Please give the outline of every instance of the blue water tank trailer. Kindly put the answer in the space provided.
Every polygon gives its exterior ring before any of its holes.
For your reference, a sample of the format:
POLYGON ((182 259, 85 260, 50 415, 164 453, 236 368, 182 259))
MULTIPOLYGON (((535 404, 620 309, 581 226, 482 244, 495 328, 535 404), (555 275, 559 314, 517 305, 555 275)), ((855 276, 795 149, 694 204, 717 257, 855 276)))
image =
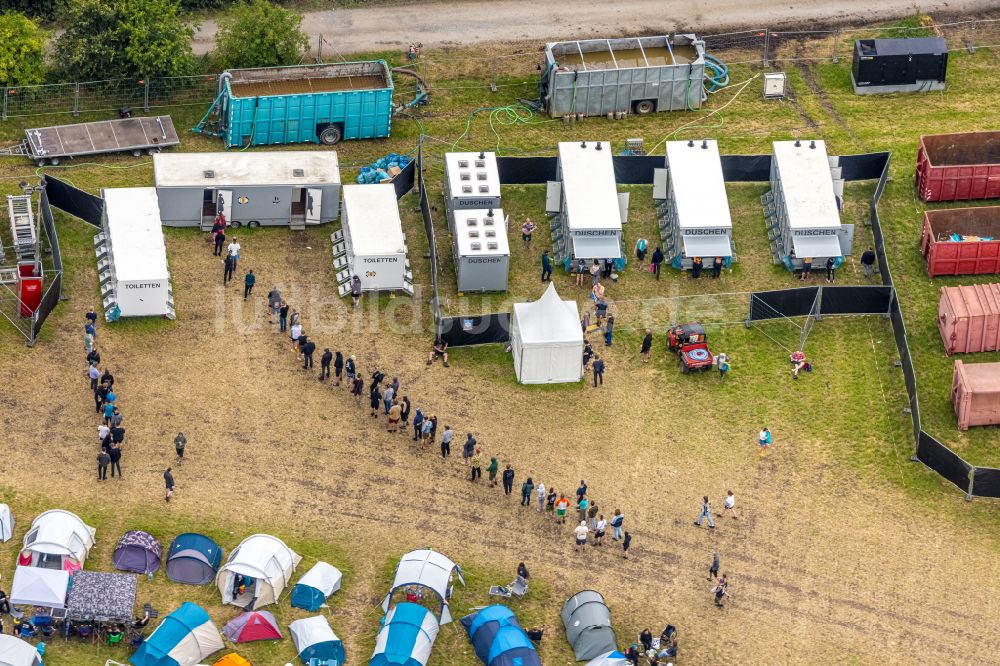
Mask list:
POLYGON ((384 138, 389 136, 393 109, 393 83, 390 69, 384 60, 357 62, 231 70, 222 73, 219 78, 219 95, 194 131, 218 135, 228 147, 235 147, 309 143, 335 144, 344 139, 384 138))

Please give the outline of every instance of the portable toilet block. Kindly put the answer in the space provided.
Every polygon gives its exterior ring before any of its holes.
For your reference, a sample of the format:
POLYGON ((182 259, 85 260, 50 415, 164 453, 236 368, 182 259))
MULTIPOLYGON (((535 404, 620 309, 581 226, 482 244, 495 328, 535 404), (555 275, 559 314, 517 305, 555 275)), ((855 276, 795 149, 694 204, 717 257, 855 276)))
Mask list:
POLYGON ((344 185, 343 190, 343 241, 346 247, 344 266, 337 274, 338 283, 348 283, 355 274, 360 278, 362 289, 368 291, 403 291, 413 295, 412 277, 407 260, 407 250, 395 190, 393 184, 366 184, 362 185, 344 185))
POLYGON ((502 209, 474 210, 454 210, 453 250, 459 292, 505 291, 507 287, 510 253, 506 219, 502 209))
POLYGON ((776 263, 782 263, 790 270, 801 269, 803 258, 812 258, 814 267, 821 268, 829 256, 835 258, 835 266, 839 266, 844 255, 850 254, 853 237, 853 225, 842 225, 839 213, 839 203, 844 192, 837 158, 828 157, 824 141, 819 140, 801 141, 774 141, 770 175, 771 189, 763 198, 770 240, 776 263))
POLYGON ((660 227, 666 258, 676 268, 691 269, 693 257, 702 257, 705 266, 710 266, 715 257, 722 256, 726 266, 733 260, 732 241, 732 223, 717 142, 713 140, 667 141, 665 164, 667 171, 666 198, 661 210, 660 227))
POLYGON ((622 225, 627 209, 627 193, 620 197, 617 191, 611 147, 609 142, 562 142, 558 143, 557 182, 548 183, 546 210, 555 214, 552 224, 553 253, 555 260, 569 266, 569 259, 576 258, 591 260, 617 259, 620 269, 624 264, 622 241, 622 225))
POLYGON ((166 316, 173 319, 175 315, 165 243, 160 220, 157 192, 154 187, 139 188, 114 188, 102 190, 103 206, 102 231, 95 238, 98 272, 106 318, 110 321, 123 317, 146 316, 166 316))
POLYGON ((496 155, 492 152, 454 152, 445 154, 445 202, 449 215, 459 209, 495 209, 501 206, 500 182, 496 155))

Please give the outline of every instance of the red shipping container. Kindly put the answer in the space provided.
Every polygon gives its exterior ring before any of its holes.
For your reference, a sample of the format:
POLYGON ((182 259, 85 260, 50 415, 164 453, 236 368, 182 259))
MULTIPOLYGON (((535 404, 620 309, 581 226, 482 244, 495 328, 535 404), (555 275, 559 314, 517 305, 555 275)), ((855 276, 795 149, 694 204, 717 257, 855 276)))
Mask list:
POLYGON ((942 287, 939 304, 938 327, 948 354, 993 351, 1000 349, 1000 284, 992 284, 949 287, 942 287))
POLYGON ((31 317, 40 304, 43 293, 43 274, 41 264, 36 262, 18 262, 17 296, 20 302, 20 317, 25 318, 31 317))
POLYGON ((1000 363, 983 363, 963 364, 961 360, 956 360, 954 365, 952 391, 952 401, 958 424, 959 430, 966 430, 971 426, 1000 424, 1000 363))
POLYGON ((916 185, 919 196, 925 201, 949 201, 1000 198, 1000 132, 975 132, 951 134, 922 136, 918 147, 916 173, 916 185))
POLYGON ((975 208, 946 209, 926 211, 921 240, 921 251, 926 260, 928 276, 955 275, 993 274, 1000 273, 1000 207, 979 207, 975 208), (955 234, 964 238, 976 237, 994 240, 952 240, 955 234))

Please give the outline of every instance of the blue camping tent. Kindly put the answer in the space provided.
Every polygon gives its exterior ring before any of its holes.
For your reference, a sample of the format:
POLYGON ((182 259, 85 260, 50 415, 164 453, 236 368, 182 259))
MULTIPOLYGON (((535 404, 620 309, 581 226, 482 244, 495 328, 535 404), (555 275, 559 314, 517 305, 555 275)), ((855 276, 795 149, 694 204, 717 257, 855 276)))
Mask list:
POLYGON ((505 606, 493 605, 462 618, 461 622, 467 630, 477 656, 488 666, 541 666, 541 662, 533 644, 522 628, 513 612, 505 606))
POLYGON ((290 633, 300 659, 303 664, 309 665, 314 659, 324 664, 330 661, 336 666, 344 664, 346 658, 342 641, 336 636, 325 617, 321 616, 313 616, 292 622, 289 626, 290 633))
POLYGON ((391 608, 382 619, 382 626, 377 636, 375 649, 368 666, 425 666, 428 660, 440 626, 435 616, 425 608, 417 604, 406 602, 402 602, 391 608))
POLYGON ((317 562, 299 581, 292 590, 291 601, 291 606, 311 611, 316 611, 323 605, 329 596, 340 589, 342 577, 340 570, 325 562, 317 562))
POLYGON ((129 660, 135 666, 192 666, 200 663, 209 655, 224 648, 224 644, 217 629, 206 612, 199 606, 190 602, 186 602, 177 609, 164 618, 156 629, 139 647, 129 660))
POLYGON ((222 548, 212 539, 204 535, 193 533, 184 533, 177 536, 171 544, 168 553, 166 565, 166 574, 172 581, 195 585, 205 584, 213 580, 220 566, 223 554, 222 548))

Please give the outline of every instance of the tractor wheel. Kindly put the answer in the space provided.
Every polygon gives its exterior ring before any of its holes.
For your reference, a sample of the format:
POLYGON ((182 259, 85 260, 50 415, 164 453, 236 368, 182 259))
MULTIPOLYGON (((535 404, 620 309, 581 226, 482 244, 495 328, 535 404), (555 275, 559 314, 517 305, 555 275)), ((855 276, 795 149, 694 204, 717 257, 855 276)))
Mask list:
POLYGON ((681 370, 682 374, 688 374, 689 372, 689 368, 687 364, 682 362, 681 365, 681 370))

